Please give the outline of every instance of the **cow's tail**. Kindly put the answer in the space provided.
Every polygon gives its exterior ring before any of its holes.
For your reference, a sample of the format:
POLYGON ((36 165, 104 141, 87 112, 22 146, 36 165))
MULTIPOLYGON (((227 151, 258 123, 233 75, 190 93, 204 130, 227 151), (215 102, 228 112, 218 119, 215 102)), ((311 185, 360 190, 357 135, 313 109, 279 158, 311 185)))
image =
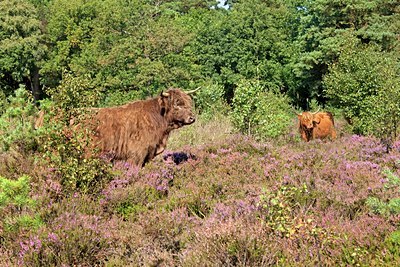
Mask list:
POLYGON ((332 113, 330 112, 326 112, 328 116, 331 120, 333 125, 336 124, 334 122, 334 118, 332 113))

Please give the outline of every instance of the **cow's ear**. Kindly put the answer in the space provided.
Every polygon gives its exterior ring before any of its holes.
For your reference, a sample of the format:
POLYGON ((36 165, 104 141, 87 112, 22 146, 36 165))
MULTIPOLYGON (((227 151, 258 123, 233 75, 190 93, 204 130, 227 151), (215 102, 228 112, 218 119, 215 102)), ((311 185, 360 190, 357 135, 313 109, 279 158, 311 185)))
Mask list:
POLYGON ((313 118, 313 123, 319 124, 321 120, 322 119, 318 116, 313 118))
POLYGON ((162 107, 161 110, 160 114, 162 115, 160 116, 164 116, 166 112, 166 111, 165 107, 162 107))
POLYGON ((164 116, 167 110, 170 94, 166 92, 161 92, 159 99, 158 99, 160 107, 160 111, 161 116, 164 116))

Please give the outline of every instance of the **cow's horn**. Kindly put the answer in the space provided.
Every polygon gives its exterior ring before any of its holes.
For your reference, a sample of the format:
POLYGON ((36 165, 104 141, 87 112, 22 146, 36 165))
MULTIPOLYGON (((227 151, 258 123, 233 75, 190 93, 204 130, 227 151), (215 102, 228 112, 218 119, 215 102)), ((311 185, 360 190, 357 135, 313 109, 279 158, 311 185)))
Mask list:
POLYGON ((185 92, 189 95, 193 94, 201 88, 202 87, 199 87, 195 89, 190 91, 187 91, 185 92))
POLYGON ((313 115, 317 114, 320 110, 320 106, 317 111, 310 113, 313 115))
POLYGON ((294 113, 297 115, 301 115, 302 113, 299 114, 299 112, 298 114, 296 110, 292 105, 291 109, 293 112, 294 113))
POLYGON ((170 95, 170 94, 166 92, 162 92, 161 96, 162 95, 164 97, 169 97, 170 95))

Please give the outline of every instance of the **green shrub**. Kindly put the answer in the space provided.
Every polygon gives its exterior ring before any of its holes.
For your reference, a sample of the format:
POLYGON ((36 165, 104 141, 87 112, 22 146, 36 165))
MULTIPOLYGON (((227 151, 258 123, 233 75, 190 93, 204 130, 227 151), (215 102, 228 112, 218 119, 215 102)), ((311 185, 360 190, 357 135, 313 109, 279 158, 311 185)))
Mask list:
POLYGON ((100 106, 104 107, 117 106, 125 104, 131 101, 139 100, 140 99, 144 98, 143 93, 138 91, 130 90, 132 91, 128 91, 116 90, 118 91, 108 92, 107 94, 102 101, 101 100, 100 106))
POLYGON ((90 107, 98 103, 100 95, 96 90, 91 89, 89 81, 85 78, 75 77, 67 74, 62 83, 57 88, 48 90, 52 100, 46 100, 41 102, 41 108, 44 113, 43 124, 37 129, 38 151, 42 153, 43 163, 54 169, 55 176, 58 178, 65 191, 70 193, 76 190, 83 192, 96 192, 96 189, 100 189, 104 179, 110 178, 109 165, 98 157, 98 152, 92 147, 92 134, 91 125, 87 123, 90 118, 90 112, 82 107, 90 107))
POLYGON ((393 142, 398 132, 400 120, 400 83, 398 63, 398 58, 393 54, 378 51, 374 46, 366 47, 353 48, 342 53, 338 61, 330 67, 329 72, 324 78, 323 82, 327 96, 332 104, 343 109, 345 117, 352 121, 354 132, 358 134, 370 134, 393 142))
POLYGON ((392 233, 389 236, 385 241, 386 248, 391 252, 388 256, 389 260, 389 262, 393 260, 389 257, 392 255, 398 259, 400 256, 400 230, 397 230, 392 233))
POLYGON ((39 228, 44 224, 42 219, 41 219, 39 215, 34 215, 34 216, 26 214, 22 215, 14 215, 10 217, 6 217, 4 220, 3 225, 5 231, 11 233, 17 233, 22 229, 31 230, 35 230, 39 228))
MULTIPOLYGON (((104 178, 109 178, 109 165, 98 157, 95 149, 92 149, 91 140, 91 130, 84 127, 75 127, 71 128, 67 114, 75 113, 76 124, 88 117, 85 113, 67 112, 61 110, 57 112, 54 106, 54 102, 50 104, 50 111, 45 113, 43 124, 37 131, 38 147, 41 156, 42 162, 48 168, 52 168, 54 176, 58 178, 65 192, 72 192, 76 190, 83 192, 95 191, 100 188, 104 178)), ((50 103, 44 104, 43 107, 50 103)))
POLYGON ((37 229, 43 224, 41 218, 37 215, 31 215, 30 212, 35 206, 36 202, 29 196, 30 192, 30 177, 25 175, 16 180, 8 179, 0 176, 0 211, 2 215, 0 220, 6 233, 15 233, 17 234, 20 229, 37 229))
POLYGON ((77 190, 84 193, 97 193, 102 187, 105 182, 110 179, 109 166, 100 159, 94 158, 85 159, 74 147, 65 151, 60 152, 61 156, 57 162, 53 162, 53 166, 57 169, 56 172, 61 179, 61 184, 65 192, 73 193, 77 190), (72 158, 75 154, 79 158, 72 158), (68 158, 64 156, 62 155, 68 155, 68 158))
POLYGON ((303 195, 307 193, 307 188, 305 184, 303 188, 289 187, 283 186, 278 190, 274 192, 269 192, 265 190, 263 194, 260 197, 260 201, 259 205, 266 211, 264 219, 267 224, 276 234, 284 236, 289 237, 294 234, 297 229, 296 227, 296 223, 294 219, 295 210, 299 208, 299 204, 297 200, 299 196, 303 195))
POLYGON ((224 99, 224 88, 219 85, 214 84, 212 85, 208 85, 204 86, 198 91, 196 93, 193 98, 194 98, 196 109, 203 119, 208 120, 212 119, 217 115, 224 114, 228 113, 229 108, 227 104, 224 99))
POLYGON ((33 205, 34 201, 29 198, 29 194, 30 190, 29 183, 30 178, 27 176, 22 176, 17 180, 10 180, 6 178, 0 176, 0 209, 4 209, 6 206, 11 205, 17 209, 21 209, 25 206, 29 206, 33 205))
MULTIPOLYGON (((387 216, 392 215, 400 215, 400 198, 395 197, 388 200, 383 200, 376 197, 369 197, 366 202, 366 204, 374 213, 387 216)), ((385 169, 383 172, 387 179, 383 189, 384 191, 393 190, 400 192, 400 178, 394 173, 388 169, 385 169)))
POLYGON ((101 96, 100 91, 93 87, 89 78, 80 76, 74 76, 68 73, 64 73, 64 76, 60 85, 54 88, 49 88, 46 92, 56 104, 58 108, 63 110, 68 111, 72 110, 76 108, 88 107, 92 107, 98 105, 101 96))
POLYGON ((34 137, 34 131, 32 119, 36 109, 33 103, 33 99, 29 92, 22 86, 15 91, 15 95, 11 96, 4 103, 4 112, 0 116, 0 151, 9 151, 11 148, 24 151, 28 151, 35 148, 36 144, 34 137))
POLYGON ((285 133, 289 133, 289 127, 292 123, 292 115, 290 112, 291 109, 288 98, 282 94, 269 91, 257 83, 252 83, 247 81, 243 81, 237 86, 233 100, 233 110, 231 114, 234 124, 241 132, 253 135, 258 139, 275 138, 285 133))

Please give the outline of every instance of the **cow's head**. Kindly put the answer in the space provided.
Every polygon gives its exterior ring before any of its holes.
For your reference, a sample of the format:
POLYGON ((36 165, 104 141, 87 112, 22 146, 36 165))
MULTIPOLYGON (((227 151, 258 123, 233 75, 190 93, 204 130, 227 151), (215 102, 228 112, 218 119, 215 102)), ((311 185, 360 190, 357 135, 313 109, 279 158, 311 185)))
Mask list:
POLYGON ((316 125, 320 123, 321 119, 319 115, 318 117, 319 109, 315 112, 303 112, 299 114, 297 114, 299 122, 300 127, 301 127, 306 130, 312 130, 316 125))
POLYGON ((195 117, 193 111, 193 103, 190 95, 195 91, 185 92, 179 89, 169 89, 168 91, 162 92, 160 97, 162 112, 168 122, 170 127, 174 129, 182 127, 182 126, 191 124, 195 122, 195 117))
POLYGON ((314 126, 314 118, 313 120, 314 115, 312 113, 308 112, 303 112, 297 115, 298 117, 300 126, 305 129, 312 129, 314 126))

